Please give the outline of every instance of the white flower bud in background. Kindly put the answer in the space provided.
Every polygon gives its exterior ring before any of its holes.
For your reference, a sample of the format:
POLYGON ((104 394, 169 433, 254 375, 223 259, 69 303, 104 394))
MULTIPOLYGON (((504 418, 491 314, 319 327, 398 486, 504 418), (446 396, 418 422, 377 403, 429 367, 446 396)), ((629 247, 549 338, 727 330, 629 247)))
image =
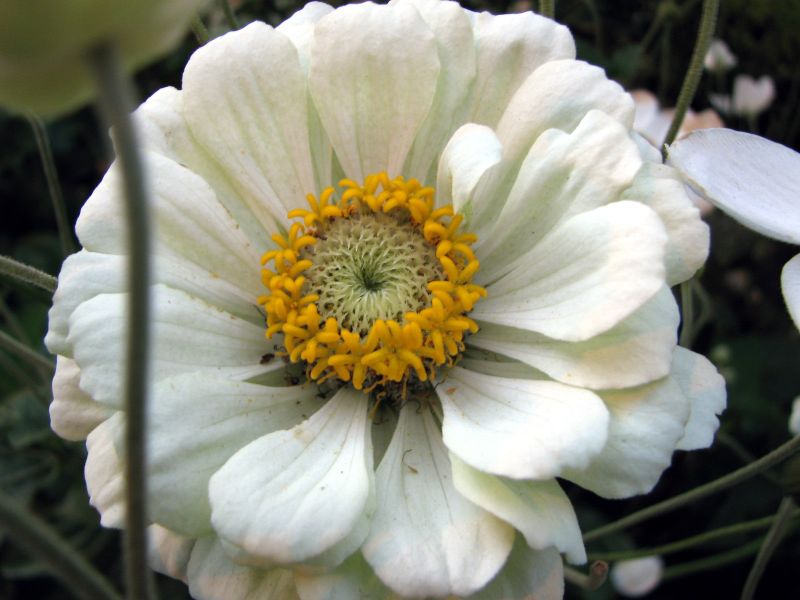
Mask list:
POLYGON ((747 75, 738 75, 734 82, 734 87, 732 96, 721 94, 710 94, 709 99, 712 105, 720 111, 724 113, 750 117, 756 117, 771 105, 775 97, 775 88, 773 79, 768 76, 762 76, 757 80, 747 75))
POLYGON ((794 399, 788 425, 789 431, 794 435, 800 435, 800 395, 794 399))
POLYGON ((126 68, 135 69, 169 51, 183 36, 193 15, 208 0, 76 0, 44 3, 25 0, 4 0, 0 5, 0 106, 12 111, 32 111, 43 116, 54 116, 76 108, 91 98, 92 82, 85 64, 86 53, 99 44, 116 43, 126 68))
POLYGON ((615 590, 623 596, 634 598, 645 596, 655 589, 661 581, 663 574, 663 560, 658 556, 651 556, 638 559, 620 561, 613 566, 610 575, 611 582, 615 590))
POLYGON ((722 40, 718 39, 714 39, 711 44, 704 58, 704 65, 707 70, 714 72, 722 73, 737 65, 737 57, 731 51, 727 44, 722 40))

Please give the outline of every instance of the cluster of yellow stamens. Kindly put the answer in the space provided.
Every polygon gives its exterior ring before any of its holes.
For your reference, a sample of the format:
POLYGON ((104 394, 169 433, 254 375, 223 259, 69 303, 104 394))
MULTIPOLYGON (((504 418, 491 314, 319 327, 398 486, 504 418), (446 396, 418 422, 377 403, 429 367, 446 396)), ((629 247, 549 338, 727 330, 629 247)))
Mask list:
POLYGON ((257 300, 266 310, 268 339, 281 332, 286 353, 291 362, 306 361, 308 377, 320 383, 334 377, 367 391, 390 382, 406 383, 413 372, 420 382, 434 377, 437 365, 450 364, 463 351, 465 332, 477 332, 477 324, 465 315, 486 292, 484 288, 470 282, 480 266, 470 246, 477 239, 474 234, 458 232, 462 219, 450 205, 435 209, 433 188, 423 186, 416 180, 399 177, 390 180, 385 172, 367 176, 363 185, 348 179, 340 181, 342 192, 337 200, 333 187, 326 188, 317 199, 312 193, 307 196, 309 208, 289 211, 288 217, 303 219, 292 225, 287 235, 275 234, 272 239, 279 247, 262 256, 262 281, 269 291, 257 300), (343 327, 334 317, 326 316, 324 307, 318 306, 319 294, 308 293, 307 271, 314 265, 312 247, 322 239, 335 220, 373 214, 394 217, 416 230, 433 249, 442 278, 427 282, 427 304, 416 311, 405 312, 399 320, 377 318, 367 331, 356 331, 343 327))

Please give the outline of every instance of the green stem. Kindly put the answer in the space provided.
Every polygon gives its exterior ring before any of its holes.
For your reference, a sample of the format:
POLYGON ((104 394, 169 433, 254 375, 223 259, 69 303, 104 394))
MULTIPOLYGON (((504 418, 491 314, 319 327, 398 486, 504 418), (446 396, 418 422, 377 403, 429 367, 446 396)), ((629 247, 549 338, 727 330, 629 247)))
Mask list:
POLYGON ((800 450, 800 436, 796 436, 771 452, 754 462, 713 481, 639 511, 633 513, 614 522, 587 532, 583 538, 586 543, 612 533, 676 509, 712 494, 719 492, 753 477, 781 462, 800 450))
POLYGON ((30 345, 30 339, 24 329, 18 318, 14 314, 7 304, 3 294, 0 293, 0 315, 7 324, 12 334, 16 336, 24 344, 30 345))
POLYGON ((21 282, 36 286, 52 294, 56 290, 57 282, 56 278, 33 267, 20 262, 4 255, 0 255, 0 274, 11 278, 21 282))
POLYGON ((796 512, 796 505, 791 497, 787 497, 782 500, 774 520, 759 550, 754 563, 749 573, 740 600, 752 600, 759 581, 770 559, 790 527, 793 516, 796 512))
POLYGON ((87 56, 87 61, 95 79, 98 92, 99 106, 106 122, 114 131, 118 164, 122 170, 129 254, 126 367, 124 375, 124 400, 127 424, 124 448, 126 481, 125 492, 126 503, 125 558, 127 594, 130 599, 145 600, 154 597, 153 579, 147 563, 146 513, 145 440, 145 425, 149 367, 148 356, 150 332, 150 305, 149 290, 150 268, 150 228, 148 200, 143 167, 135 130, 130 114, 134 106, 130 82, 124 72, 116 47, 110 44, 102 44, 93 49, 87 56))
POLYGON ((684 563, 665 569, 662 577, 662 581, 673 579, 690 575, 695 573, 708 571, 733 563, 738 562, 757 552, 762 540, 755 540, 755 541, 729 551, 701 559, 684 563))
POLYGON ((539 0, 539 13, 543 16, 553 19, 555 18, 555 0, 539 0))
POLYGON ((232 8, 228 0, 218 0, 218 4, 219 4, 222 10, 228 26, 231 30, 235 30, 239 29, 238 21, 232 8))
MULTIPOLYGON (((689 549, 723 538, 768 528, 775 519, 775 515, 722 527, 700 534, 660 546, 651 548, 645 548, 627 551, 617 551, 593 553, 588 554, 588 560, 602 560, 610 562, 657 555, 662 556, 689 549)), ((789 516, 793 519, 800 516, 800 511, 796 510, 789 516)))
POLYGON ((52 377, 55 368, 51 361, 13 338, 4 332, 0 330, 0 347, 20 358, 38 369, 42 369, 52 377))
POLYGON ((204 45, 211 39, 211 35, 199 15, 195 15, 191 22, 191 29, 197 41, 200 45, 204 45))
POLYGON ((691 280, 680 283, 681 309, 682 325, 679 340, 679 344, 686 348, 690 348, 693 342, 694 312, 693 297, 691 280))
POLYGON ((607 577, 608 571, 608 564, 601 560, 592 563, 589 568, 589 572, 585 574, 573 568, 565 566, 563 571, 565 580, 585 590, 590 591, 596 590, 603 585, 607 577))
POLYGON ((719 5, 719 0, 703 0, 701 19, 697 38, 690 61, 678 98, 673 119, 662 146, 662 156, 666 159, 666 147, 671 144, 675 139, 689 107, 696 93, 702 73, 704 58, 710 45, 715 29, 719 5))
POLYGON ((63 255, 67 256, 76 250, 71 234, 71 230, 67 216, 65 204, 49 139, 44 123, 37 115, 29 114, 27 118, 33 130, 41 160, 54 212, 63 255))
MULTIPOLYGON (((734 438, 721 429, 716 432, 716 438, 717 442, 726 447, 741 460, 742 463, 747 464, 752 463, 757 458, 751 453, 734 438)), ((779 487, 783 486, 781 479, 769 471, 759 474, 763 477, 779 487)))
POLYGON ((63 580, 74 594, 87 600, 122 600, 121 596, 101 574, 70 546, 49 526, 0 489, 0 528, 5 529, 18 544, 20 548, 35 556, 50 568, 54 574, 63 580))

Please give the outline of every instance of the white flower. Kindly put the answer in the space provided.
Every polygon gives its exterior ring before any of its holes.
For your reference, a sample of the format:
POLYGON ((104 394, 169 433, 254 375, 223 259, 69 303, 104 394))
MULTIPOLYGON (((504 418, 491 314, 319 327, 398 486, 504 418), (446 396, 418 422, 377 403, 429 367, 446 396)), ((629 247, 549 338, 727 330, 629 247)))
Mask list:
POLYGON ((768 76, 763 76, 756 80, 749 76, 743 74, 736 77, 734 83, 733 95, 710 94, 709 99, 712 105, 723 113, 751 117, 755 117, 768 108, 773 102, 775 95, 774 81, 768 76))
MULTIPOLYGON (((161 89, 135 113, 145 142, 156 217, 154 367, 149 437, 153 566, 185 581, 196 598, 384 598, 392 592, 404 597, 559 598, 564 590, 559 552, 578 564, 586 558, 574 510, 555 478, 566 478, 605 497, 620 498, 650 491, 676 450, 709 446, 724 404, 723 382, 708 360, 675 345, 678 312, 669 287, 691 276, 707 257, 708 233, 672 168, 661 165, 658 151, 632 137, 633 102, 604 72, 574 59, 574 43, 566 28, 533 14, 495 16, 468 12, 451 2, 404 0, 387 6, 310 4, 276 29, 257 23, 213 41, 195 53, 185 70, 182 90, 161 89), (346 177, 344 193, 326 189, 346 177)), ((106 526, 121 526, 119 442, 125 418, 120 402, 125 250, 117 167, 112 168, 82 210, 77 229, 84 250, 68 259, 61 272, 46 342, 58 359, 52 427, 69 440, 88 436, 87 486, 106 526)))
POLYGON ((136 68, 170 50, 186 32, 189 21, 208 0, 87 0, 43 3, 12 0, 0 3, 0 105, 15 111, 33 111, 49 117, 76 108, 91 97, 93 86, 86 64, 86 54, 98 44, 114 42, 127 68, 136 68))
MULTIPOLYGON (((672 145, 669 150, 669 163, 677 168, 696 191, 719 208, 747 227, 771 238, 793 244, 800 244, 800 154, 784 146, 752 134, 723 129, 710 129, 695 132, 672 145)), ((789 314, 800 329, 800 254, 787 262, 782 272, 781 285, 789 314)))
POLYGON ((657 587, 661 580, 664 566, 661 557, 656 556, 622 561, 615 564, 611 570, 610 577, 614 589, 622 595, 628 597, 641 597, 647 595, 657 587))
POLYGON ((717 39, 713 39, 704 58, 704 65, 707 70, 714 72, 724 72, 735 66, 738 62, 736 57, 731 51, 727 44, 723 40, 717 39))

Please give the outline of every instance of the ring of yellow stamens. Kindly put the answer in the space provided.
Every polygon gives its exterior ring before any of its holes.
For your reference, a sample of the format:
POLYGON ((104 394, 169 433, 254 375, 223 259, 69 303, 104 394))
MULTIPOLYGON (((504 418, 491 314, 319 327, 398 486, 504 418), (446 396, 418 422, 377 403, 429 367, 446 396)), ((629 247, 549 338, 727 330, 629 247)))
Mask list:
POLYGON ((269 292, 257 299, 267 313, 267 338, 282 332, 286 354, 291 362, 306 361, 308 376, 319 383, 335 377, 360 389, 396 382, 406 382, 412 372, 420 382, 434 378, 436 366, 451 364, 464 349, 464 338, 467 332, 477 332, 478 325, 466 315, 486 292, 484 288, 471 282, 480 265, 470 246, 478 239, 474 234, 459 232, 462 219, 449 205, 435 209, 433 188, 423 186, 415 179, 389 178, 385 172, 368 176, 362 185, 349 179, 340 181, 341 195, 336 199, 333 187, 326 188, 317 199, 312 193, 307 196, 309 208, 291 210, 287 217, 303 219, 292 225, 287 235, 276 234, 272 238, 278 247, 262 256, 262 280, 269 292), (418 230, 434 250, 444 278, 427 282, 430 305, 403 315, 402 321, 377 319, 365 334, 342 327, 335 317, 324 318, 317 304, 319 295, 306 293, 307 281, 303 274, 314 265, 306 250, 318 242, 334 220, 351 218, 355 213, 400 216, 418 230))

